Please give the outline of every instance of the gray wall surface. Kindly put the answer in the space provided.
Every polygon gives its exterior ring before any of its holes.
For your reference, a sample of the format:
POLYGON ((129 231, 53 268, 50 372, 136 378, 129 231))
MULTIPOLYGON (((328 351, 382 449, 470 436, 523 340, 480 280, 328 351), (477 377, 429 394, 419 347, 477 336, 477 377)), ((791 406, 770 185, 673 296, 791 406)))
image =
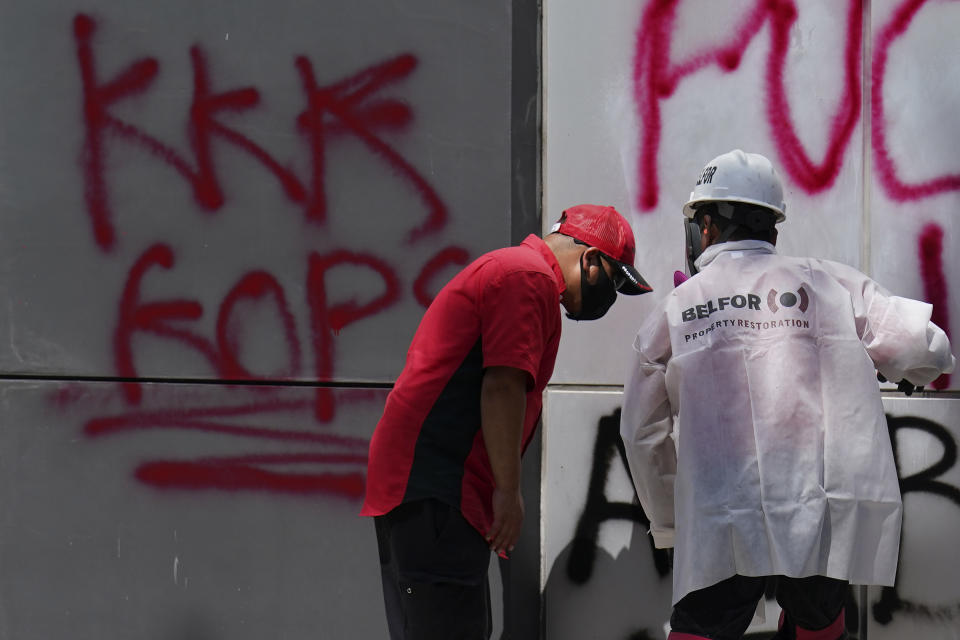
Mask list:
MULTIPOLYGON (((139 2, 10 0, 0 3, 0 442, 0 637, 4 640, 67 639, 386 638, 373 524, 357 515, 363 495, 368 441, 423 310, 447 279, 474 257, 538 230, 538 3, 528 1, 363 0, 345 3, 289 0, 139 2)), ((537 625, 537 536, 532 524, 531 560, 519 555, 506 591, 494 570, 498 630, 502 597, 533 606, 510 606, 510 630, 537 625)))

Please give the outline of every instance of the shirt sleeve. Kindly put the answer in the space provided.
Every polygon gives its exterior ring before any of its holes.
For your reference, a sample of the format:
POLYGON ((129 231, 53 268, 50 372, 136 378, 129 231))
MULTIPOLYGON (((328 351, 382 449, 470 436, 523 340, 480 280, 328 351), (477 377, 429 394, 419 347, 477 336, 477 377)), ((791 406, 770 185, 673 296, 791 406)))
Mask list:
POLYGON ((873 280, 858 272, 851 275, 852 268, 838 278, 854 296, 854 310, 861 341, 878 371, 891 381, 907 380, 916 385, 928 384, 942 374, 952 372, 956 365, 949 340, 944 331, 931 321, 932 304, 893 295, 873 280))
POLYGON ((668 548, 674 546, 674 485, 677 461, 673 436, 674 422, 666 382, 666 363, 669 356, 669 334, 666 322, 648 323, 641 329, 634 343, 633 359, 627 375, 624 402, 621 417, 621 432, 629 468, 641 506, 650 521, 650 532, 657 548, 668 548))
POLYGON ((559 298, 556 285, 549 275, 529 270, 498 270, 488 280, 479 299, 479 310, 484 367, 505 366, 521 369, 529 374, 528 389, 532 388, 539 372, 541 359, 548 339, 545 328, 551 326, 549 314, 558 314, 559 298))

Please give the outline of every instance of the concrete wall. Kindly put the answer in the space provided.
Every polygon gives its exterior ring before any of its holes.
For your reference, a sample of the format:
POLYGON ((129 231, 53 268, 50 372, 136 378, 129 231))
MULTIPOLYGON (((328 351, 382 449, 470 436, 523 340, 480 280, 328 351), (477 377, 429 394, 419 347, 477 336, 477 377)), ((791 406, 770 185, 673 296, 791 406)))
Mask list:
MULTIPOLYGON (((148 2, 7 0, 0 12, 0 377, 0 639, 113 638, 386 638, 372 522, 359 518, 368 440, 424 308, 449 277, 475 256, 537 230, 538 7, 534 2, 435 2, 427 0, 333 2, 184 0, 148 2)), ((530 564, 536 626, 536 559, 530 564)))
MULTIPOLYGON (((7 0, 0 9, 0 362, 0 639, 44 638, 385 638, 371 523, 358 518, 367 441, 424 306, 455 269, 483 251, 519 240, 538 223, 537 113, 538 7, 537 2, 221 2, 122 3, 7 0)), ((957 208, 955 41, 960 5, 950 2, 688 2, 546 0, 544 10, 544 225, 574 202, 608 202, 632 217, 644 275, 663 292, 683 262, 679 208, 704 161, 737 145, 766 153, 783 169, 791 205, 780 248, 845 261, 870 273, 896 293, 932 300, 946 329, 958 327, 957 208)), ((568 325, 545 413, 541 528, 536 528, 539 448, 526 461, 529 524, 496 601, 514 638, 535 638, 542 586, 546 638, 660 638, 669 605, 669 574, 644 535, 613 434, 629 340, 655 294, 618 304, 604 323, 568 325)), ((887 399, 903 477, 906 509, 902 568, 896 590, 870 595, 870 637, 954 637, 960 599, 951 545, 958 524, 957 398, 887 399)))
MULTIPOLYGON (((603 323, 567 324, 545 416, 542 532, 546 638, 661 638, 669 614, 670 576, 662 558, 652 552, 614 437, 629 346, 641 320, 659 297, 672 288, 672 272, 684 269, 681 209, 703 165, 714 156, 737 147, 769 156, 784 178, 788 208, 777 248, 783 253, 839 260, 865 271, 896 294, 933 302, 935 321, 954 336, 955 354, 960 354, 960 268, 952 258, 960 248, 960 167, 955 150, 960 131, 956 33, 960 26, 960 3, 916 0, 779 0, 775 1, 613 0, 590 4, 547 0, 544 6, 544 228, 568 205, 578 202, 611 203, 631 218, 638 244, 638 266, 657 292, 634 300, 620 300, 603 323)), ((893 393, 885 400, 898 450, 905 505, 903 548, 896 590, 871 592, 866 607, 869 638, 956 638, 960 604, 954 548, 960 504, 956 451, 960 430, 959 375, 936 382, 937 391, 907 401, 893 393)), ((776 618, 751 629, 759 636, 776 618)))

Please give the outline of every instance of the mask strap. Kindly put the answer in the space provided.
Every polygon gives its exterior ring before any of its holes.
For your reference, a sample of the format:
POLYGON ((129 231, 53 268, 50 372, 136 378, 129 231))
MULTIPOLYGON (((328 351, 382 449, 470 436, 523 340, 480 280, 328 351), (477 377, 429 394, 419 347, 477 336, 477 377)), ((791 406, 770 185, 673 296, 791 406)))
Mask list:
POLYGON ((726 228, 721 234, 718 239, 720 243, 728 241, 732 234, 741 226, 735 223, 730 222, 726 228))
POLYGON ((734 206, 728 202, 716 202, 717 214, 727 220, 727 226, 718 238, 718 242, 722 243, 728 241, 732 235, 736 232, 740 225, 734 214, 734 206))

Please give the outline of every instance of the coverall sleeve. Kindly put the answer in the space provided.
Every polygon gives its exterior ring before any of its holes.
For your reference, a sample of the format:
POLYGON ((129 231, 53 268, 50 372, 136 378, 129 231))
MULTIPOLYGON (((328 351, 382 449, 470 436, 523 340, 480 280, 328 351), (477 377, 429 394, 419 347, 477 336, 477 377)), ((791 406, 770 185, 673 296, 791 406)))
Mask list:
POLYGON ((674 481, 676 473, 676 452, 673 437, 673 421, 666 380, 666 366, 670 348, 668 327, 664 321, 654 328, 648 323, 640 331, 634 343, 634 354, 626 382, 620 429, 631 474, 640 503, 651 523, 650 531, 657 549, 674 547, 674 481))
POLYGON ((932 304, 892 295, 873 280, 861 275, 862 281, 858 292, 862 299, 862 309, 858 311, 857 328, 864 347, 880 373, 889 380, 895 382, 905 379, 915 385, 926 385, 942 374, 952 372, 955 366, 955 359, 951 352, 951 345, 944 331, 931 321, 932 304))

